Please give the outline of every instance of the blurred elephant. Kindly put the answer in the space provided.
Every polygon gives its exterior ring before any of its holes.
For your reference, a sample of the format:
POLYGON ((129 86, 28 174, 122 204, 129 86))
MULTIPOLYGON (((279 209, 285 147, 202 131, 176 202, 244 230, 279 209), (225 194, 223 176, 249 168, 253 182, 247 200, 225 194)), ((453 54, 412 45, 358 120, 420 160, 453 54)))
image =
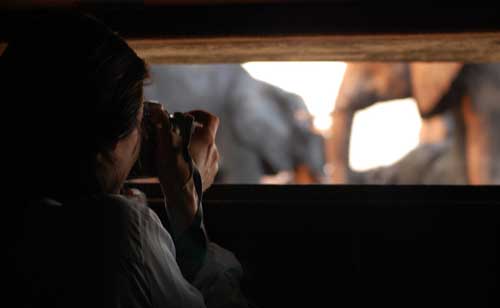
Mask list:
POLYGON ((144 87, 145 98, 162 102, 169 112, 197 109, 204 109, 218 116, 221 121, 216 141, 221 155, 219 176, 215 180, 220 183, 258 183, 263 175, 275 174, 281 171, 289 171, 295 175, 294 183, 307 182, 305 183, 317 182, 324 178, 323 169, 325 163, 323 138, 312 131, 312 119, 301 97, 254 78, 239 64, 219 64, 215 65, 152 65, 150 69, 152 83, 144 87))
POLYGON ((346 70, 333 113, 332 139, 328 140, 329 162, 333 168, 332 177, 333 183, 398 184, 500 184, 500 90, 500 64, 425 63, 349 63, 346 70), (349 141, 354 113, 377 102, 408 97, 414 97, 423 121, 419 146, 393 165, 374 169, 363 172, 355 172, 349 168, 349 141))

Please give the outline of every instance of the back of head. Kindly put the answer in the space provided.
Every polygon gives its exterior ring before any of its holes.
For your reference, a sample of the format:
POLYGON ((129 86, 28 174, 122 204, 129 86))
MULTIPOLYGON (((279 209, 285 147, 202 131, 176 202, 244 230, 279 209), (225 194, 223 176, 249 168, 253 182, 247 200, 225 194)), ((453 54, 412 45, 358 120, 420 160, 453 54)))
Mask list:
POLYGON ((99 191, 95 173, 97 153, 108 151, 119 139, 128 135, 135 127, 142 97, 142 87, 146 72, 145 64, 121 38, 102 23, 91 17, 76 13, 59 12, 43 14, 28 18, 9 41, 8 46, 1 58, 0 84, 2 100, 7 108, 6 116, 15 119, 8 133, 8 145, 9 159, 15 167, 14 179, 29 183, 33 195, 83 194, 99 191))

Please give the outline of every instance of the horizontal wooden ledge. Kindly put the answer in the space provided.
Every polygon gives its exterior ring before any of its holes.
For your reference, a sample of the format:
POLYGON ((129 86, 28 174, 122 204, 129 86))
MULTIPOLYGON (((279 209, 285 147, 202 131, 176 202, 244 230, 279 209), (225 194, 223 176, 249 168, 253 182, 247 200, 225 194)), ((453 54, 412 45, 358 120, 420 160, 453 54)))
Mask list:
MULTIPOLYGON (((128 43, 140 56, 150 63, 241 63, 251 61, 453 61, 474 63, 491 62, 500 62, 500 31, 496 32, 452 33, 400 34, 378 34, 303 36, 244 37, 200 38, 167 38, 129 39, 128 43)), ((0 55, 7 44, 0 42, 0 55)))
POLYGON ((143 58, 150 63, 241 63, 251 61, 440 61, 479 62, 500 62, 500 31, 496 32, 444 33, 409 34, 369 34, 327 35, 253 37, 181 38, 167 38, 129 39, 128 43, 143 58))

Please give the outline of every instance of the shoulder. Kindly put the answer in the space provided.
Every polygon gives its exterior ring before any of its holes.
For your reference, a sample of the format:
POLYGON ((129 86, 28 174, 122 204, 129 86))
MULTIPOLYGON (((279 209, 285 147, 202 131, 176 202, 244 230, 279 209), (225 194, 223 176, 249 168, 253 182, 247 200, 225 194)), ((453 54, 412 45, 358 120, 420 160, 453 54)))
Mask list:
POLYGON ((101 203, 105 203, 113 206, 124 207, 132 206, 136 206, 140 205, 136 203, 122 195, 118 194, 102 194, 98 195, 95 195, 92 197, 95 202, 101 203))
POLYGON ((93 201, 104 213, 109 214, 115 215, 120 218, 125 219, 131 222, 134 222, 139 224, 146 223, 154 219, 155 214, 147 205, 136 201, 136 200, 126 198, 125 196, 119 195, 105 194, 107 195, 103 195, 95 196, 93 201))
POLYGON ((119 248, 122 252, 127 254, 132 253, 129 257, 143 259, 144 251, 149 249, 151 238, 156 237, 158 232, 166 232, 163 227, 156 213, 150 209, 147 205, 125 197, 120 195, 100 195, 94 197, 92 201, 93 205, 103 219, 109 234, 114 238, 121 243, 119 248))

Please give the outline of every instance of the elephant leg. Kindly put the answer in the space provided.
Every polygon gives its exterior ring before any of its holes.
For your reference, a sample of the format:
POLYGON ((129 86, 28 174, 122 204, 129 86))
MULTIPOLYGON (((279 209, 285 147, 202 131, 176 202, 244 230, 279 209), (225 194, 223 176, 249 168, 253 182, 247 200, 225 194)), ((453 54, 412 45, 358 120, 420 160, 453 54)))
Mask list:
POLYGON ((472 100, 470 96, 464 96, 462 104, 462 109, 465 125, 465 145, 468 180, 471 185, 483 185, 500 184, 500 163, 498 159, 500 147, 500 143, 498 140, 498 126, 497 122, 500 121, 500 112, 482 113, 475 110, 472 100))
POLYGON ((467 65, 464 69, 464 78, 465 92, 467 96, 463 97, 461 108, 465 132, 466 157, 467 169, 470 183, 479 185, 483 184, 488 185, 500 184, 500 81, 500 63, 489 63, 487 64, 475 64, 467 65))
POLYGON ((332 182, 334 184, 346 184, 350 183, 351 177, 351 172, 349 164, 349 152, 350 140, 353 118, 353 113, 348 111, 334 111, 332 115, 333 120, 332 133, 326 140, 327 158, 328 166, 330 170, 332 182))

